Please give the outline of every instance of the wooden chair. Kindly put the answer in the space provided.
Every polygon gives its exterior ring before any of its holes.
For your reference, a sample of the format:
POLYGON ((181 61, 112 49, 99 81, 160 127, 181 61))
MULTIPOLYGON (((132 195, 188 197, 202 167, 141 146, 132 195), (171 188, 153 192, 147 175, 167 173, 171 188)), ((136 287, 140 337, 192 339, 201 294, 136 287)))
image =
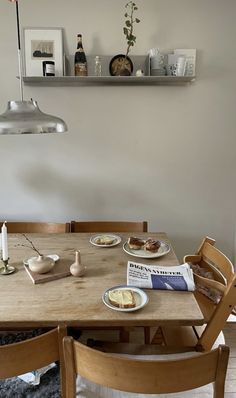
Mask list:
POLYGON ((206 320, 206 324, 202 327, 178 327, 174 328, 166 327, 162 327, 163 336, 167 345, 172 345, 195 346, 196 350, 203 351, 210 350, 216 341, 216 344, 224 342, 223 334, 222 330, 232 310, 236 303, 236 275, 231 261, 220 251, 214 245, 215 241, 207 236, 201 244, 196 254, 184 256, 184 261, 192 264, 195 282, 197 286, 195 296, 206 320))
POLYGON ((140 233, 148 231, 148 225, 147 221, 134 222, 126 221, 71 221, 71 232, 83 233, 96 233, 121 232, 129 232, 140 233))
POLYGON ((216 350, 205 353, 197 353, 193 356, 172 360, 167 357, 161 359, 150 357, 142 358, 134 356, 123 357, 122 355, 117 355, 101 352, 81 344, 70 337, 63 338, 64 355, 66 370, 66 398, 76 398, 76 376, 79 375, 77 381, 82 381, 78 385, 77 394, 86 390, 85 396, 99 396, 105 398, 111 397, 116 398, 127 397, 126 392, 141 393, 142 398, 146 397, 146 394, 156 394, 180 392, 196 388, 214 382, 214 398, 224 398, 224 387, 229 354, 229 348, 226 346, 221 346, 216 350), (109 390, 114 389, 119 391, 109 390))
POLYGON ((53 362, 60 361, 61 392, 63 398, 65 397, 65 370, 63 352, 63 339, 66 335, 66 327, 59 327, 57 328, 38 336, 18 343, 0 346, 0 362, 3 366, 0 366, 0 379, 4 379, 13 377, 48 365, 53 362))
MULTIPOLYGON (((7 229, 9 233, 65 233, 70 232, 70 223, 55 223, 33 222, 7 222, 7 229)), ((1 224, 3 223, 2 221, 1 224)))

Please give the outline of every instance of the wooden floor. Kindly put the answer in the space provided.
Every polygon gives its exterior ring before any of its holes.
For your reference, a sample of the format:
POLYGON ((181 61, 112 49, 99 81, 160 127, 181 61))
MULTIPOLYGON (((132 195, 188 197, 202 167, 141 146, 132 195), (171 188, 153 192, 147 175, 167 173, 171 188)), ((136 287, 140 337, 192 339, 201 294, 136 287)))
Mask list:
POLYGON ((230 348, 230 357, 227 375, 225 393, 225 398, 236 398, 236 322, 233 323, 227 323, 226 327, 224 329, 224 334, 226 342, 226 343, 230 348))

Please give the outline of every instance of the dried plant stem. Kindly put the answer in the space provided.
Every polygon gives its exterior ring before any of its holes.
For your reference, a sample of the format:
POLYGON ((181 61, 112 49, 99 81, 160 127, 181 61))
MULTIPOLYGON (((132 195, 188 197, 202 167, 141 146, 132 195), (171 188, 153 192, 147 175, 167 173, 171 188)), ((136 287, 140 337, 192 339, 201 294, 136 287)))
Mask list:
POLYGON ((22 234, 25 238, 30 244, 30 247, 29 245, 19 244, 19 246, 25 247, 29 248, 33 250, 40 256, 42 256, 42 255, 39 251, 35 246, 31 240, 26 236, 28 235, 22 234))

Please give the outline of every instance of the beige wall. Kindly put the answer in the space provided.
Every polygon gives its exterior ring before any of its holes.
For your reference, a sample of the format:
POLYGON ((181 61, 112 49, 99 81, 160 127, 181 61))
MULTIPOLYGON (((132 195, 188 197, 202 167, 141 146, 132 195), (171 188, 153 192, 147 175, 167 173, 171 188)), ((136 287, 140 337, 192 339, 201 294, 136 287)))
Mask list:
MULTIPOLYGON (((48 136, 0 136, 1 193, 0 198, 1 219, 16 220, 41 220, 60 221, 74 219, 148 219, 151 231, 166 231, 170 236, 179 256, 194 249, 205 234, 217 238, 218 245, 232 257, 235 239, 235 194, 236 58, 235 40, 236 34, 236 0, 137 0, 141 22, 136 30, 137 42, 132 54, 145 54, 150 47, 158 47, 162 50, 177 48, 198 48, 197 79, 193 85, 177 87, 130 87, 25 87, 25 100, 32 97, 37 100, 42 110, 62 117, 68 122, 69 134, 48 136)), ((66 52, 73 55, 75 49, 77 32, 83 33, 86 54, 116 54, 124 51, 125 43, 122 31, 125 0, 115 0, 20 0, 22 26, 43 27, 64 27, 66 52)), ((8 99, 19 99, 19 86, 15 78, 17 71, 15 17, 14 5, 5 0, 0 4, 0 112, 4 111, 8 99)))

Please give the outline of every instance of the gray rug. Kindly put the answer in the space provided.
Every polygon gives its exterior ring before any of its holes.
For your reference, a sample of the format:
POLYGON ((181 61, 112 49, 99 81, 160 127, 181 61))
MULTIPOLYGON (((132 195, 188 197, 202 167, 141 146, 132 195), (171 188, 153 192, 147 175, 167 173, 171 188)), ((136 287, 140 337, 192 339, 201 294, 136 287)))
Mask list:
MULTIPOLYGON (((13 378, 4 380, 0 380, 0 398, 60 398, 60 385, 59 366, 54 367, 56 368, 51 369, 45 374, 41 378, 40 384, 37 386, 30 385, 16 377, 17 378, 13 378)), ((32 338, 44 332, 40 329, 34 329, 34 330, 25 332, 15 333, 9 333, 5 335, 0 336, 0 345, 10 344, 16 342, 18 342, 30 338, 32 338)), ((0 366, 4 366, 4 364, 0 364, 0 366)))

